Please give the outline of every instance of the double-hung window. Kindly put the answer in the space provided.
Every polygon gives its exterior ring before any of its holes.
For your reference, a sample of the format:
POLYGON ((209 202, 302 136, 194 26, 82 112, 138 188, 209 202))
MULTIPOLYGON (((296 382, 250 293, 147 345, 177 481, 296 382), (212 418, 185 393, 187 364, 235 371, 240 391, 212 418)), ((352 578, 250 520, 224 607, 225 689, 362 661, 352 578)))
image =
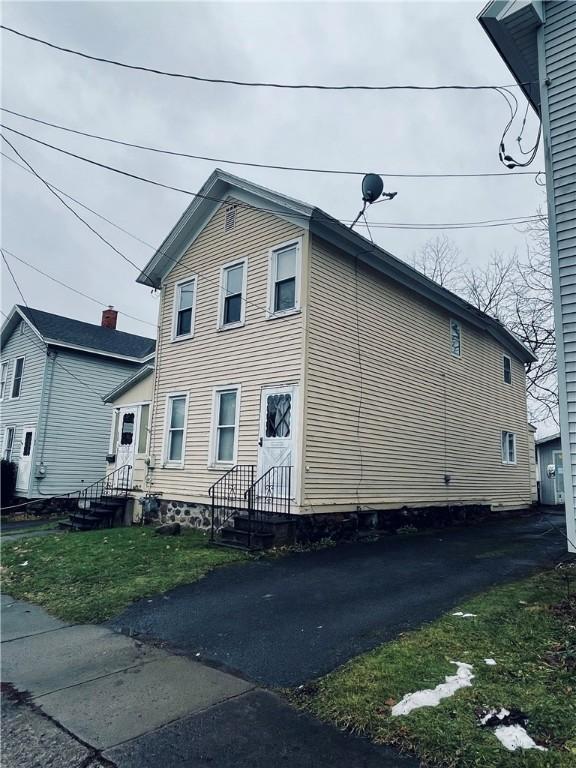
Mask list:
POLYGON ((512 380, 511 361, 510 357, 503 355, 503 379, 505 384, 511 384, 512 380))
POLYGON ((7 385, 8 372, 9 362, 5 361, 1 363, 0 382, 0 400, 4 399, 6 393, 7 385))
POLYGON ((300 241, 293 241, 272 250, 270 254, 270 297, 269 305, 270 316, 280 315, 299 309, 300 265, 300 241))
POLYGON ((173 331, 173 341, 193 337, 196 294, 196 277, 178 282, 175 287, 173 331))
POLYGON ((12 383, 11 398, 15 399, 20 397, 21 390, 22 386, 23 370, 24 364, 24 357, 20 357, 15 360, 15 364, 13 378, 12 383))
POLYGON ((12 455, 14 442, 15 428, 13 427, 6 427, 4 435, 3 458, 7 461, 12 461, 12 455))
POLYGON ((187 395, 183 394, 168 395, 167 405, 166 430, 164 460, 165 464, 172 465, 183 466, 184 462, 187 409, 187 395))
POLYGON ((212 449, 211 464, 233 464, 236 460, 239 411, 239 387, 226 387, 215 390, 214 399, 212 449))
POLYGON ((219 315, 219 320, 218 327, 224 328, 242 325, 244 323, 245 309, 246 277, 247 267, 246 260, 241 260, 222 267, 221 280, 219 315))
POLYGON ((516 434, 508 431, 502 431, 501 437, 502 464, 516 464, 516 434))
POLYGON ((460 358, 462 350, 462 342, 461 327, 459 322, 451 318, 450 323, 450 349, 453 357, 460 358))

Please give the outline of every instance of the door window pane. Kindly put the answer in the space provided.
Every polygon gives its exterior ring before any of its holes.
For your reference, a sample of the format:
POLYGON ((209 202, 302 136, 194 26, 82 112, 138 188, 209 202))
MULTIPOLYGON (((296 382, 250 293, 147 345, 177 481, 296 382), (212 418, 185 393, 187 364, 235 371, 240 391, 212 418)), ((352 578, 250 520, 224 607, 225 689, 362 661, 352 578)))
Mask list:
POLYGON ((134 424, 135 414, 133 413, 125 413, 123 416, 122 423, 120 445, 131 445, 133 441, 134 424))
POLYGON ((32 441, 33 433, 30 431, 26 431, 25 436, 22 452, 22 457, 26 457, 30 456, 31 452, 32 441))
POLYGON ((291 394, 287 393, 283 394, 271 395, 267 397, 266 428, 266 438, 277 437, 282 438, 290 436, 291 416, 291 394))

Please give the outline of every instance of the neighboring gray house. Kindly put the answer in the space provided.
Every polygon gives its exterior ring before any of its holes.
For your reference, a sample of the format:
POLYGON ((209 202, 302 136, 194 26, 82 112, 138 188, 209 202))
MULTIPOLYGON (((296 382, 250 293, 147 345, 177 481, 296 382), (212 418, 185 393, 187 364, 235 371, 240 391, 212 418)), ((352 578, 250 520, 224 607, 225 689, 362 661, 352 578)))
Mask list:
POLYGON ((545 505, 563 505, 565 500, 564 487, 563 454, 561 444, 560 433, 556 433, 536 441, 536 450, 538 470, 539 490, 539 502, 545 505))
POLYGON ((560 422, 564 463, 565 501, 569 549, 576 551, 576 215, 576 2, 567 1, 515 0, 494 0, 480 13, 479 20, 541 120, 544 143, 552 274, 554 294, 560 405, 560 422))
POLYGON ((82 488, 102 478, 104 474, 103 459, 108 450, 113 407, 103 401, 103 396, 154 355, 155 343, 153 339, 115 330, 117 312, 111 308, 103 312, 100 326, 21 306, 15 306, 3 324, 1 332, 2 361, 0 382, 2 455, 18 464, 17 495, 26 498, 46 497, 82 488))

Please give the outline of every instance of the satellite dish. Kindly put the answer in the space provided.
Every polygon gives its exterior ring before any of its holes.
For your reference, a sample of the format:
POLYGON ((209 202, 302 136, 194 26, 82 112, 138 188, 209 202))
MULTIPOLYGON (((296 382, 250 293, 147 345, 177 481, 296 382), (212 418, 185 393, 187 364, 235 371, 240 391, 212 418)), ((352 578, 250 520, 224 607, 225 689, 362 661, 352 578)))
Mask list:
POLYGON ((364 201, 370 204, 379 198, 383 191, 384 187, 382 178, 376 174, 370 173, 365 175, 362 182, 362 197, 364 201))

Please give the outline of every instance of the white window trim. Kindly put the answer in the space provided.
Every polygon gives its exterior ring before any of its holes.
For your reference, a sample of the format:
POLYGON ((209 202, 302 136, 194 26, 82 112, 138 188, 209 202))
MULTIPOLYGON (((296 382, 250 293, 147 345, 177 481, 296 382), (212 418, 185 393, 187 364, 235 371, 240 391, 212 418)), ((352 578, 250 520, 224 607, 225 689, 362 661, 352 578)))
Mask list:
POLYGON ((500 439, 500 446, 502 462, 503 465, 507 465, 509 466, 517 464, 517 437, 516 433, 508 430, 501 430, 500 439), (510 461, 508 458, 508 438, 509 434, 513 436, 514 453, 514 461, 510 461), (506 444, 506 457, 504 454, 502 447, 502 437, 505 433, 507 435, 506 444))
POLYGON ((19 356, 14 359, 14 362, 10 387, 10 393, 9 400, 16 400, 20 399, 22 389, 25 367, 25 356, 19 356), (13 392, 17 365, 17 361, 22 358, 22 368, 20 380, 20 388, 18 396, 13 396, 13 392))
POLYGON ((220 271, 219 294, 217 325, 217 330, 229 330, 245 326, 245 314, 247 283, 248 259, 245 257, 227 263, 222 266, 220 271), (242 296, 240 321, 235 323, 224 324, 225 276, 226 270, 243 264, 242 296))
POLYGON ((185 465, 186 455, 186 444, 188 428, 189 391, 176 391, 167 393, 165 398, 164 425, 162 449, 162 468, 183 469, 185 465), (182 451, 182 459, 178 461, 169 460, 168 458, 169 417, 170 400, 177 397, 185 397, 184 421, 182 451))
POLYGON ((209 444, 208 469, 228 469, 234 466, 237 462, 239 431, 239 422, 241 402, 241 384, 230 384, 228 385, 220 385, 213 388, 212 397, 212 408, 209 444), (232 461, 228 462, 217 461, 216 457, 217 451, 217 422, 219 411, 219 393, 236 390, 236 401, 235 424, 233 455, 232 461))
POLYGON ((8 430, 13 430, 13 439, 12 444, 10 461, 13 462, 14 448, 16 441, 16 425, 11 424, 7 424, 4 429, 2 444, 2 453, 1 458, 4 459, 7 448, 7 442, 8 430))
POLYGON ((269 249, 268 264, 268 307, 266 319, 270 320, 275 318, 282 317, 297 313, 301 311, 300 299, 301 287, 302 245, 303 239, 301 236, 279 244, 269 249), (276 262, 275 253, 295 244, 297 248, 296 259, 295 304, 293 308, 281 311, 274 311, 274 300, 276 276, 276 262))
POLYGON ((508 386, 511 386, 512 382, 512 361, 509 355, 503 355, 502 362, 502 371, 503 383, 508 386), (509 364, 510 376, 510 381, 506 381, 505 374, 505 360, 508 360, 510 365, 509 364))
POLYGON ((2 402, 5 398, 8 399, 7 397, 9 380, 10 367, 9 363, 10 363, 9 359, 1 362, 0 378, 4 370, 6 375, 5 380, 4 393, 0 397, 0 402, 2 402))
POLYGON ((458 319, 450 317, 449 322, 449 336, 450 352, 452 357, 456 359, 461 359, 463 350, 462 333, 462 325, 458 319), (453 323, 457 325, 459 329, 459 354, 455 354, 453 351, 452 342, 452 325, 453 323))
POLYGON ((195 319, 198 290, 198 282, 197 275, 192 275, 184 279, 177 281, 174 285, 173 301, 172 324, 172 342, 178 342, 193 338, 195 326, 195 319), (189 334, 181 335, 176 335, 177 327, 179 299, 181 286, 190 283, 194 283, 194 293, 191 316, 191 329, 189 334))

